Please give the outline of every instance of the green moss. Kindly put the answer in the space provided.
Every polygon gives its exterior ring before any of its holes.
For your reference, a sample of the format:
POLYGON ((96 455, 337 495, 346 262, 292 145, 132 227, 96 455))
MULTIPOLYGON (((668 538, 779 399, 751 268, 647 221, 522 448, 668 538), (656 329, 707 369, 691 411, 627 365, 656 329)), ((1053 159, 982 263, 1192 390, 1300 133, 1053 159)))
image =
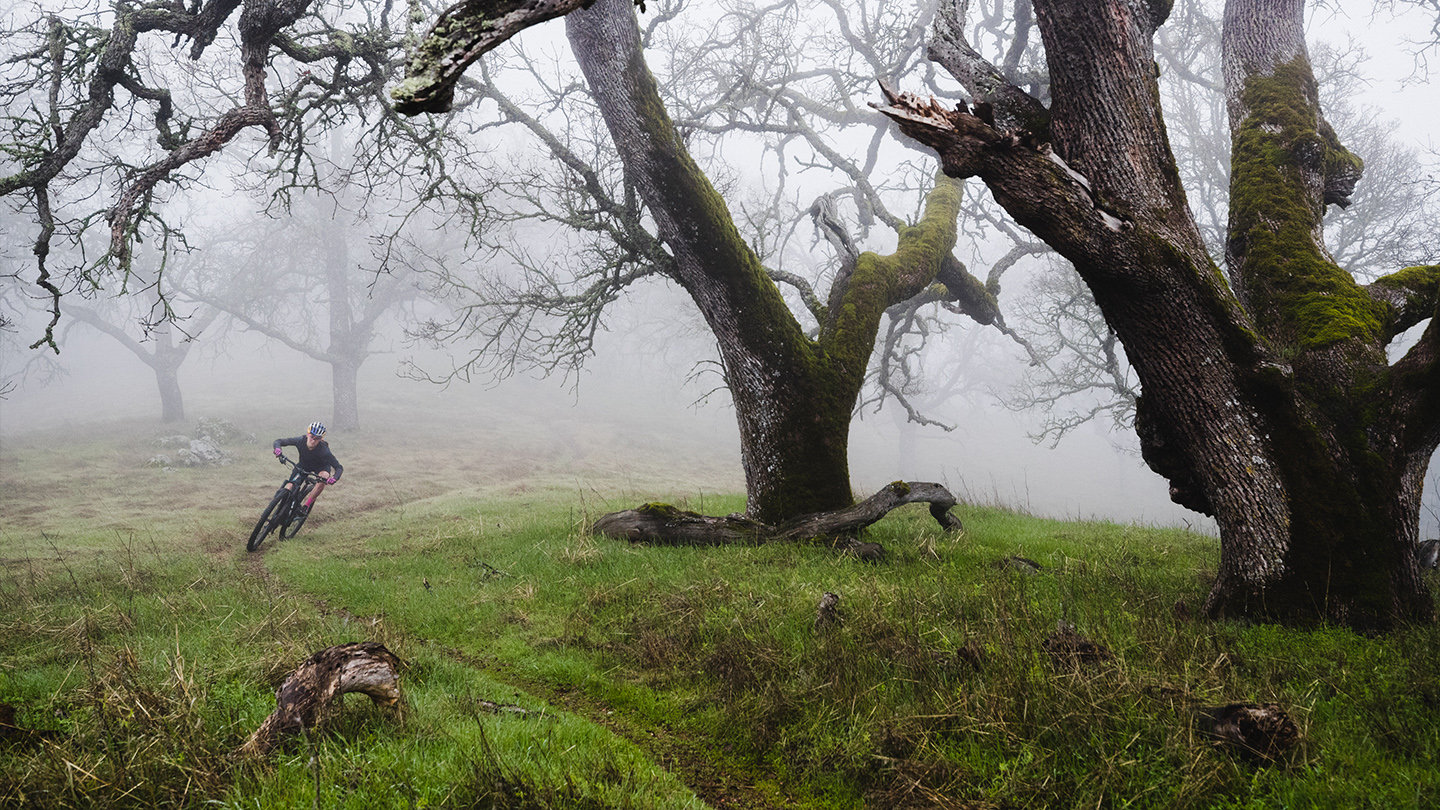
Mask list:
POLYGON ((447 98, 454 90, 444 85, 443 67, 448 61, 467 50, 469 44, 479 40, 494 27, 494 17, 482 13, 477 4, 470 4, 462 11, 458 8, 442 14, 433 28, 407 58, 405 79, 390 90, 390 97, 402 108, 428 104, 431 98, 447 98))
POLYGON ((957 221, 962 199, 962 183, 938 173, 935 186, 927 197, 924 212, 919 223, 901 229, 895 252, 885 257, 869 251, 858 257, 849 285, 835 318, 821 334, 821 343, 828 358, 852 378, 861 379, 872 353, 884 309, 917 294, 934 281, 945 258, 953 248, 957 237, 957 221))
POLYGON ((1325 206, 1306 179, 1332 170, 1359 172, 1360 160, 1344 149, 1320 121, 1313 78, 1306 60, 1299 58, 1277 68, 1272 76, 1249 78, 1242 98, 1250 113, 1235 134, 1232 153, 1231 238, 1243 259, 1241 271, 1254 318, 1269 338, 1300 352, 1324 349, 1347 340, 1379 341, 1387 312, 1326 255, 1313 236, 1325 206))
POLYGON ((1407 307, 1428 311, 1434 308, 1440 300, 1440 264, 1408 267, 1374 281, 1376 287, 1385 287, 1404 293, 1407 307))
POLYGON ((670 504, 657 502, 648 502, 636 508, 636 512, 647 516, 665 520, 674 520, 689 516, 694 516, 694 513, 685 512, 670 504))

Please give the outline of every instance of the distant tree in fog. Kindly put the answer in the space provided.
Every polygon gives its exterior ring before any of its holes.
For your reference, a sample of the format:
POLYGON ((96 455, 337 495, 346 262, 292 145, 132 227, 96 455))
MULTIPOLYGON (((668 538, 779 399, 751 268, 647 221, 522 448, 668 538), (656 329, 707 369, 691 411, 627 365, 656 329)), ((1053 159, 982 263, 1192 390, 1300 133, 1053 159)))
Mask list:
POLYGON ((83 303, 73 301, 67 305, 67 311, 80 322, 114 340, 151 369, 155 376, 161 407, 161 422, 171 423, 185 420, 184 400, 178 374, 181 366, 197 345, 197 340, 220 314, 217 309, 162 293, 160 284, 183 284, 187 273, 172 270, 163 278, 147 283, 132 269, 132 283, 142 287, 142 291, 83 303))
MULTIPOLYGON (((738 417, 751 515, 769 522, 851 503, 847 450, 849 425, 867 378, 881 381, 881 392, 907 403, 914 390, 893 382, 900 371, 870 374, 879 330, 889 317, 891 337, 910 328, 922 306, 1005 328, 997 302, 998 274, 987 287, 956 257, 957 221, 964 203, 961 186, 934 176, 933 163, 894 149, 884 120, 858 104, 881 77, 927 76, 922 32, 930 4, 864 6, 843 2, 714 7, 662 1, 649 5, 641 28, 627 0, 605 0, 568 16, 565 31, 590 93, 578 94, 565 69, 519 54, 499 54, 467 78, 453 71, 475 53, 464 18, 471 6, 455 6, 418 54, 397 94, 401 111, 495 109, 477 128, 506 126, 528 132, 550 152, 551 162, 501 166, 507 238, 481 234, 487 264, 483 275, 448 278, 477 294, 456 323, 434 323, 430 337, 475 341, 475 362, 533 362, 549 368, 578 365, 591 350, 606 307, 642 278, 665 278, 685 289, 716 339, 725 381, 738 417), (667 81, 652 80, 646 53, 659 55, 667 81), (733 147, 754 158, 750 164, 727 163, 722 154, 733 147), (816 260, 805 237, 828 247, 830 260, 816 260), (682 13, 697 16, 694 26, 668 24, 682 13)), ((887 340, 879 364, 908 369, 903 340, 887 340)))
POLYGON ((354 429, 360 426, 359 370, 371 356, 390 349, 381 332, 387 322, 399 321, 405 308, 423 295, 407 268, 388 269, 370 253, 374 243, 362 223, 352 221, 353 212, 339 207, 336 201, 310 198, 293 206, 298 216, 276 219, 258 217, 240 224, 227 239, 212 244, 203 253, 207 268, 185 287, 188 294, 225 313, 244 330, 257 332, 288 348, 331 366, 332 411, 330 421, 335 428, 354 429))

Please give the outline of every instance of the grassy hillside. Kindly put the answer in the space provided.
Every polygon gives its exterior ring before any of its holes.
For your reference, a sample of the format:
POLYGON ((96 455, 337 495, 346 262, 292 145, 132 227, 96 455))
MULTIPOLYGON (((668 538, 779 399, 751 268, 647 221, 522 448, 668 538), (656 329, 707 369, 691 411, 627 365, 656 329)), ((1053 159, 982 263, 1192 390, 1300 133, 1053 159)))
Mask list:
POLYGON ((233 465, 172 472, 146 466, 161 430, 146 422, 6 438, 0 452, 0 713, 0 805, 20 807, 345 807, 650 808, 755 807, 1431 807, 1440 805, 1437 629, 1427 626, 1369 639, 1335 628, 1289 630, 1194 619, 1215 563, 1215 540, 1179 531, 1035 519, 996 507, 961 506, 966 532, 943 535, 922 506, 905 507, 873 528, 889 558, 869 566, 814 545, 695 549, 637 547, 589 535, 587 523, 604 512, 658 499, 715 515, 740 509, 732 468, 710 460, 702 445, 661 445, 645 435, 551 420, 544 435, 529 437, 490 414, 467 420, 478 430, 416 429, 413 414, 376 414, 385 431, 333 438, 346 480, 323 498, 300 537, 244 553, 249 527, 283 474, 267 445, 296 426, 242 423, 258 437, 232 443, 233 465), (310 652, 354 639, 383 642, 404 661, 405 710, 398 718, 351 694, 327 730, 256 763, 231 753, 274 707, 273 688, 310 652), (1199 710, 1236 701, 1278 702, 1298 724, 1302 743, 1280 762, 1257 762, 1215 743, 1196 727, 1199 710), (1089 664, 1055 659, 1044 645, 1062 619, 1110 653, 1089 664), (840 594, 841 624, 817 631, 815 606, 826 591, 840 594))

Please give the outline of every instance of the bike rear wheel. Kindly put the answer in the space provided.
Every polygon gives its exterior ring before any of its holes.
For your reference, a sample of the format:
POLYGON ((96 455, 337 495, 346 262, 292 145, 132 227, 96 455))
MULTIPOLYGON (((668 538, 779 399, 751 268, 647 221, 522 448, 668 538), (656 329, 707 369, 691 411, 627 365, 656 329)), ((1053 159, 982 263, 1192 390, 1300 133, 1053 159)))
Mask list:
POLYGON ((263 512, 251 533, 246 546, 248 552, 253 552, 257 550, 271 531, 281 522, 279 518, 284 517, 285 510, 283 506, 288 492, 282 489, 276 493, 263 512))

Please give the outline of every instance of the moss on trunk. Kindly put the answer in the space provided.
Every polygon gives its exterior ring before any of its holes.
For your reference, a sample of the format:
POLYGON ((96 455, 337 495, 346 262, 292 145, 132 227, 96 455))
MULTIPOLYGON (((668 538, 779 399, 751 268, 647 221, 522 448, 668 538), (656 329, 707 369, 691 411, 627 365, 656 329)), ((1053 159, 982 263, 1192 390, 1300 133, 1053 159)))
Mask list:
POLYGON ((1302 57, 1278 67, 1271 76, 1251 76, 1241 97, 1248 113, 1233 138, 1230 219, 1230 254, 1241 258, 1239 281, 1247 303, 1262 331, 1286 354, 1324 349, 1350 339, 1374 344, 1383 333, 1385 309, 1329 258, 1318 238, 1318 224, 1323 216, 1326 178, 1340 172, 1359 171, 1360 160, 1343 148, 1320 117, 1314 80, 1307 60, 1302 57))

